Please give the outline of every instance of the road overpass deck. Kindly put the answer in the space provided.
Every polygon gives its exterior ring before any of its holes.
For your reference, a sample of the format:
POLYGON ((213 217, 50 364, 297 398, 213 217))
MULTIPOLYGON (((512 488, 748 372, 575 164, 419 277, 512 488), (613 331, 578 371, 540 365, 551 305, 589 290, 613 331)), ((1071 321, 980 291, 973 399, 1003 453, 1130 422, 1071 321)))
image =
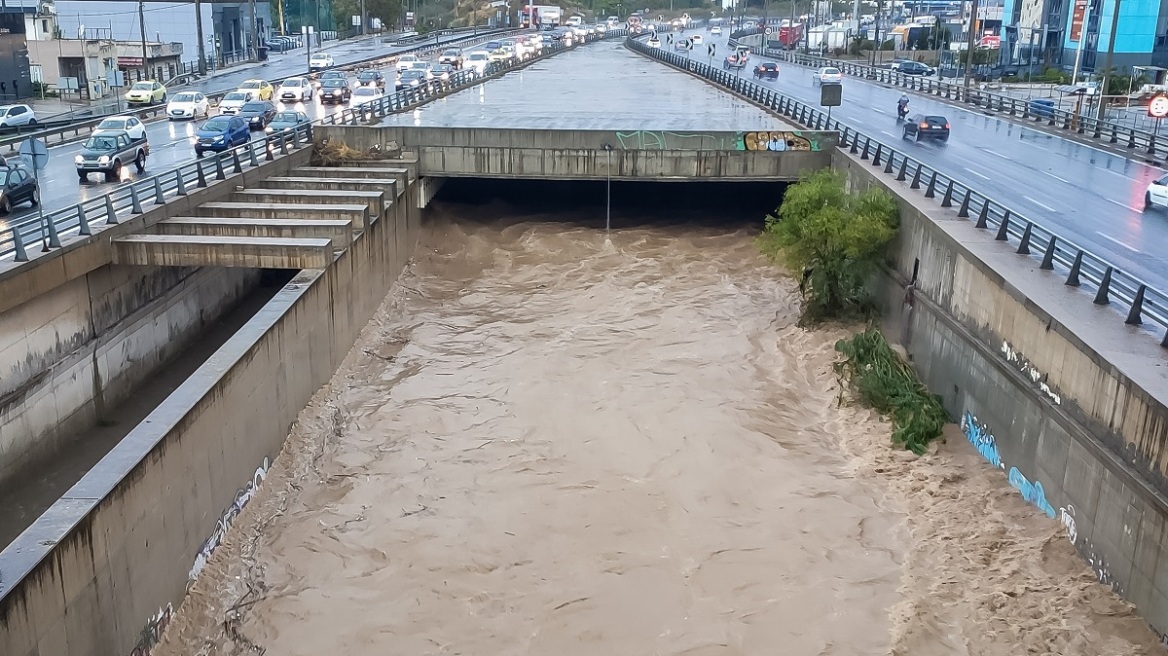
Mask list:
POLYGON ((661 66, 625 49, 620 42, 602 42, 534 64, 523 70, 429 103, 409 112, 384 118, 380 126, 395 126, 578 130, 675 130, 702 131, 799 129, 783 120, 684 74, 661 66))

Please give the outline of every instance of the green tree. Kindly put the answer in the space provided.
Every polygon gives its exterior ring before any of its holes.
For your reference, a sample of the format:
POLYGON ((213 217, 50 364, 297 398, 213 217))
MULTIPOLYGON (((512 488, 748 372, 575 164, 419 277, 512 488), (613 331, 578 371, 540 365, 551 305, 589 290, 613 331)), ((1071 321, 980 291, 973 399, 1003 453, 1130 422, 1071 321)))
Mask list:
POLYGON ((897 204, 888 193, 874 188, 859 194, 851 194, 845 188, 843 176, 829 169, 822 169, 789 186, 776 213, 768 216, 758 244, 767 256, 801 278, 800 288, 805 300, 804 322, 815 322, 830 319, 853 319, 870 313, 874 306, 866 287, 867 279, 879 266, 900 222, 897 204))

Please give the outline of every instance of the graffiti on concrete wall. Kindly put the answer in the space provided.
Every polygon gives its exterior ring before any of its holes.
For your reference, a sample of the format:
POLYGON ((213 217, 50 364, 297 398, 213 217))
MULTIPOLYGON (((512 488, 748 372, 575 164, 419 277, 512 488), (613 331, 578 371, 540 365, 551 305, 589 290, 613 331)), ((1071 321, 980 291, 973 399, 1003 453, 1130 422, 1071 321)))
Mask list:
POLYGON ((658 131, 640 130, 629 132, 615 132, 615 138, 621 149, 630 150, 728 150, 733 149, 734 145, 727 136, 704 133, 683 133, 668 131, 658 131))
POLYGON ((1073 545, 1077 545, 1078 539, 1078 532, 1075 517, 1075 510, 1073 505, 1060 508, 1060 521, 1065 527, 1068 538, 1073 545))
POLYGON ((154 647, 159 643, 166 628, 169 624, 172 616, 172 605, 168 603, 165 607, 159 609, 157 613, 150 618, 142 630, 137 643, 132 651, 130 656, 150 656, 154 647))
POLYGON ((1013 348, 1008 342, 1004 341, 1001 348, 1002 353, 1006 360, 1037 386, 1039 390, 1057 405, 1061 405, 1061 396, 1047 384, 1047 375, 1041 372, 1018 351, 1013 348))
POLYGON ((985 424, 979 422, 968 410, 961 419, 961 429, 969 441, 982 456, 994 466, 1000 468, 1004 467, 994 436, 985 424))
POLYGON ((739 132, 736 150, 781 152, 786 151, 812 151, 817 152, 822 149, 818 138, 813 134, 808 134, 801 131, 755 131, 755 132, 739 132))
POLYGON ((220 545, 225 538, 236 518, 257 492, 267 474, 270 464, 268 458, 264 458, 260 467, 255 470, 252 480, 237 492, 235 499, 216 523, 215 529, 199 549, 189 575, 189 579, 192 583, 205 567, 211 555, 220 545))
POLYGON ((1009 483, 1022 494, 1023 498, 1043 511, 1049 518, 1054 519, 1056 515, 1055 510, 1047 500, 1041 482, 1028 480, 1016 467, 1011 467, 1008 476, 1009 483))

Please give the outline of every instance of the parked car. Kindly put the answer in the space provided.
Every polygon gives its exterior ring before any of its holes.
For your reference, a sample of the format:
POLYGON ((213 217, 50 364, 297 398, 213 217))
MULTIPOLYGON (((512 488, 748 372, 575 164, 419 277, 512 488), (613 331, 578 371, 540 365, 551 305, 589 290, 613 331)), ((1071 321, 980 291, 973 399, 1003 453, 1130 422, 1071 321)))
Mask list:
POLYGON ((128 104, 132 106, 137 105, 148 105, 161 103, 165 103, 167 99, 166 87, 156 81, 141 81, 133 84, 124 97, 128 104))
POLYGON ((0 128, 5 127, 15 127, 29 125, 36 125, 37 121, 34 110, 29 105, 23 104, 0 106, 0 128))
POLYGON ((309 71, 312 72, 321 70, 333 67, 336 64, 333 58, 330 54, 324 53, 316 53, 311 56, 309 60, 309 71))
POLYGON ((282 102, 290 102, 295 103, 309 101, 313 100, 314 87, 308 79, 303 77, 292 77, 284 80, 281 85, 277 93, 278 99, 282 102))
POLYGON ((209 101, 203 93, 191 91, 184 91, 177 94, 168 102, 166 114, 168 119, 172 120, 189 118, 191 119, 208 116, 209 110, 209 101))
POLYGON ((275 89, 267 80, 256 79, 244 81, 237 89, 238 91, 251 92, 257 100, 266 101, 272 99, 275 89))
POLYGON ((145 126, 139 118, 135 116, 115 116, 103 119, 94 129, 94 133, 103 132, 110 132, 127 131, 132 139, 146 139, 146 130, 145 126))
POLYGON ((250 130, 263 130, 274 117, 277 111, 275 105, 269 101, 253 101, 245 104, 238 113, 238 116, 246 121, 250 130))
POLYGON ((219 104, 219 111, 221 115, 229 115, 237 113, 245 104, 255 99, 251 92, 235 91, 224 95, 219 104))
POLYGON ((24 202, 29 202, 31 206, 36 207, 40 202, 39 186, 33 172, 18 163, 10 163, 0 168, 0 214, 7 215, 11 213, 14 205, 24 202))
POLYGON ((462 68, 464 60, 463 50, 454 48, 443 51, 439 58, 439 64, 448 64, 452 66, 456 69, 462 68))
POLYGON ((919 141, 930 140, 938 141, 943 143, 948 141, 950 134, 950 125, 946 118, 941 116, 917 114, 905 122, 903 130, 903 138, 919 141))
POLYGON ((373 86, 380 90, 385 89, 385 76, 379 71, 371 70, 362 71, 357 74, 357 87, 373 86))
POLYGON ((197 157, 201 157, 205 151, 221 152, 242 144, 246 144, 250 139, 250 132, 245 120, 237 116, 217 116, 208 120, 199 128, 191 139, 197 157))
POLYGON ((310 119, 306 113, 302 111, 285 110, 276 113, 272 120, 265 129, 268 134, 289 131, 306 124, 310 123, 310 119))
POLYGON ((346 103, 350 100, 352 91, 347 80, 334 78, 321 81, 320 100, 322 104, 346 103))
POLYGON ((120 179, 122 169, 125 164, 134 163, 139 174, 144 172, 149 151, 149 145, 144 133, 135 139, 128 131, 95 132, 83 145, 79 154, 75 156, 76 171, 81 181, 86 181, 90 172, 102 173, 106 181, 114 181, 120 179))
POLYGON ((842 84, 842 73, 838 68, 832 67, 821 67, 812 75, 813 83, 818 86, 827 85, 838 85, 842 84))

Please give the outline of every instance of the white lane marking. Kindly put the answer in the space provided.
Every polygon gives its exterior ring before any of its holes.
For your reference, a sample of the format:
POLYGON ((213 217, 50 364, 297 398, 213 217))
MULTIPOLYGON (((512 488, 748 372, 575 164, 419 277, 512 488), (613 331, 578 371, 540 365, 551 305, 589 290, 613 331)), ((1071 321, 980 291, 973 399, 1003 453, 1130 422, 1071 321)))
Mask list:
POLYGON ((989 149, 981 149, 985 152, 1003 159, 1009 160, 1010 158, 1006 156, 989 149))
POLYGON ((884 130, 883 133, 884 134, 894 138, 895 138, 899 135, 896 135, 888 131, 884 130))
POLYGON ((1130 251, 1139 254, 1141 251, 1119 240, 1112 237, 1101 232, 1097 231, 1098 235, 1117 245, 1129 250, 1130 251))
POLYGON ((967 167, 963 167, 966 171, 985 180, 991 180, 990 177, 967 167))
POLYGON ((1053 208, 1032 198, 1028 196, 1023 196, 1024 199, 1029 201, 1034 204, 1050 212, 1054 212, 1057 211, 1053 208))
POLYGON ((1054 174, 1047 171, 1041 171, 1046 175, 1067 184, 1071 184, 1069 180, 1054 174))
POLYGON ((877 113, 884 114, 886 114, 887 113, 882 110, 873 108, 869 108, 869 111, 873 111, 877 113))
POLYGON ((1139 213, 1142 213, 1142 210, 1122 202, 1109 198, 1103 199, 1125 209, 1139 213))

